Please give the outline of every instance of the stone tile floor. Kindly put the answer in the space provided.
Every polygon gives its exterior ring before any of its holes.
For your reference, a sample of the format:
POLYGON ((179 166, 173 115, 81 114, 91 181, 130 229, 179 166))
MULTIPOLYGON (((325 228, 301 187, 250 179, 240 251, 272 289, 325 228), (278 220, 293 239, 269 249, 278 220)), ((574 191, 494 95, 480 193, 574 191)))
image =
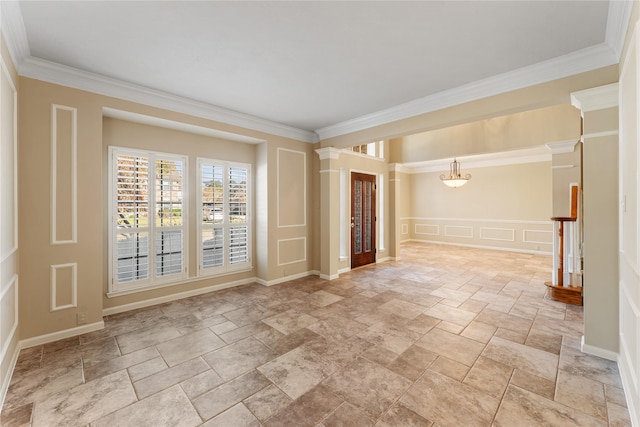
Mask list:
POLYGON ((21 350, 1 416, 2 426, 257 426, 623 426, 631 425, 616 363, 579 352, 583 309, 545 299, 544 281, 551 277, 551 257, 414 243, 402 245, 402 260, 363 267, 329 282, 313 276, 270 287, 253 284, 106 317, 104 330, 21 350))

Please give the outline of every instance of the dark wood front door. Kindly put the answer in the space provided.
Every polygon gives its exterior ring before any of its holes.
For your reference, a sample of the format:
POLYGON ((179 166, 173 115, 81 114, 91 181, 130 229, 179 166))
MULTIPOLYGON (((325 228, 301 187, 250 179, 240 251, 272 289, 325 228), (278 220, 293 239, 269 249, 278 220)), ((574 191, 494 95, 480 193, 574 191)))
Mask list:
POLYGON ((351 172, 351 269, 364 265, 375 262, 376 258, 376 240, 375 236, 376 210, 376 176, 361 173, 351 172))

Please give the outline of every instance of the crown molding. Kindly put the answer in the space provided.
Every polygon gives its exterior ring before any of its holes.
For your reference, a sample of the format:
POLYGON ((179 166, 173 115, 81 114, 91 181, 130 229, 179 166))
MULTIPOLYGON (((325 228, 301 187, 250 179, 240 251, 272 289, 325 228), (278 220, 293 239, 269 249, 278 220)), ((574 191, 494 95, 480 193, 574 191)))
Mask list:
POLYGON ((97 74, 84 71, 43 60, 30 57, 23 60, 19 67, 19 73, 23 76, 116 98, 186 114, 227 124, 311 143, 317 142, 318 138, 315 133, 248 115, 142 86, 121 81, 97 74))
POLYGON ((6 41, 10 55, 16 68, 19 73, 19 66, 25 58, 30 57, 30 51, 24 23, 20 7, 19 1, 0 1, 0 19, 2 31, 6 41))
POLYGON ((316 149, 315 152, 319 155, 319 159, 322 160, 329 159, 336 160, 340 158, 340 154, 344 151, 343 150, 333 147, 326 147, 324 148, 316 149))
MULTIPOLYGON (((549 162, 553 159, 550 153, 543 146, 531 148, 504 152, 465 156, 455 156, 464 169, 480 168, 533 163, 549 162)), ((451 158, 412 163, 407 163, 400 165, 405 173, 415 174, 419 173, 440 172, 446 171, 450 168, 451 158)))
POLYGON ((549 150, 553 154, 557 154, 574 153, 576 144, 580 141, 574 140, 568 140, 566 141, 562 141, 547 143, 545 145, 549 150))
POLYGON ((322 140, 362 130, 460 104, 477 100, 503 93, 554 80, 612 65, 618 63, 612 50, 607 44, 603 43, 598 45, 573 52, 563 56, 512 71, 494 76, 425 97, 370 114, 319 129, 315 131, 322 140))
POLYGON ((615 51, 616 62, 620 61, 621 56, 624 45, 625 38, 629 23, 633 6, 633 1, 629 0, 610 0, 609 4, 606 31, 605 38, 605 42, 615 51))
POLYGON ((0 1, 2 30, 14 63, 20 75, 66 86, 186 114, 258 131, 311 143, 354 132, 503 93, 589 71, 618 63, 621 54, 633 4, 627 0, 610 0, 605 42, 600 44, 516 70, 487 78, 346 121, 318 129, 314 132, 293 127, 138 85, 128 83, 31 57, 19 2, 0 1))
POLYGON ((618 91, 619 86, 617 82, 611 84, 571 93, 571 104, 584 112, 599 110, 607 108, 615 107, 619 106, 618 91))

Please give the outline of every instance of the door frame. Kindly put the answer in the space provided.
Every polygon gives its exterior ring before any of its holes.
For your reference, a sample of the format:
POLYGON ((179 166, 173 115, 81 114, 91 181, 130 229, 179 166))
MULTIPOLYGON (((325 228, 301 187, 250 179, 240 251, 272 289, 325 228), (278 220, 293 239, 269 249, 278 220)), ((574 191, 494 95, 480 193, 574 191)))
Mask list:
POLYGON ((377 189, 378 173, 353 170, 349 170, 349 187, 350 191, 349 200, 349 236, 350 247, 349 251, 350 257, 350 265, 352 269, 376 262, 377 256, 377 199, 376 195, 377 189), (366 177, 366 182, 371 182, 372 186, 371 221, 371 247, 369 251, 358 254, 355 253, 354 237, 354 222, 355 218, 354 211, 354 184, 356 176, 366 177))

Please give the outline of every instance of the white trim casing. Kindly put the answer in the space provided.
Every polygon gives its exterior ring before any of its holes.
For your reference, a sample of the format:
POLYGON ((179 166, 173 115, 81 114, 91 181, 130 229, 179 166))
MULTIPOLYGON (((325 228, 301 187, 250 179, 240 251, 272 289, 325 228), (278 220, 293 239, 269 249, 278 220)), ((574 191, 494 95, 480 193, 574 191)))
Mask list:
MULTIPOLYGON (((15 84, 3 58, 0 55, 0 65, 3 74, 7 79, 13 93, 13 109, 12 113, 13 117, 12 130, 12 147, 13 157, 12 161, 13 173, 13 198, 12 202, 13 218, 12 248, 5 254, 0 253, 0 263, 4 261, 14 254, 18 249, 18 220, 18 167, 17 154, 18 150, 17 141, 17 92, 15 84)), ((2 178, 0 175, 0 183, 2 183, 2 178)))
POLYGON ((52 104, 51 115, 51 175, 50 179, 51 187, 51 245, 66 244, 77 244, 77 108, 54 104, 52 104), (71 127, 71 210, 70 214, 71 220, 71 239, 58 240, 57 231, 57 193, 58 189, 57 176, 57 149, 58 145, 57 136, 57 110, 70 111, 72 120, 71 127))
MULTIPOLYGON (((196 209, 197 227, 196 233, 197 235, 197 278, 217 276, 252 270, 252 255, 253 247, 252 243, 253 229, 252 221, 253 213, 253 206, 251 202, 253 198, 253 178, 251 165, 247 163, 217 160, 208 158, 199 157, 196 159, 197 167, 196 185, 197 197, 196 209), (206 269, 203 266, 202 241, 203 220, 202 215, 203 211, 202 192, 202 169, 204 165, 222 166, 224 170, 223 174, 224 186, 224 205, 228 207, 228 176, 229 168, 233 167, 246 169, 247 173, 247 180, 246 184, 247 192, 247 208, 245 225, 247 226, 247 261, 244 263, 239 263, 232 266, 229 262, 229 252, 228 231, 231 225, 226 217, 223 224, 217 224, 217 228, 223 228, 224 254, 223 265, 206 269)), ((212 225, 212 229, 216 228, 216 225, 212 225)))
MULTIPOLYGON (((109 288, 108 295, 112 296, 158 288, 179 283, 187 277, 189 261, 189 237, 188 226, 183 223, 182 228, 182 272, 166 275, 156 275, 155 247, 155 233, 162 232, 155 225, 155 216, 152 212, 156 205, 155 172, 156 160, 160 159, 182 161, 182 174, 181 178, 182 188, 182 218, 188 218, 189 208, 188 157, 184 155, 167 153, 113 146, 108 147, 109 157, 108 194, 108 276, 109 288), (145 157, 149 159, 148 169, 149 177, 149 185, 154 184, 153 191, 148 191, 149 219, 153 220, 144 232, 148 233, 148 278, 124 282, 121 284, 117 282, 115 261, 114 257, 117 246, 116 241, 118 230, 115 223, 116 219, 114 213, 116 199, 114 189, 118 166, 116 157, 120 154, 130 156, 145 157)), ((173 226, 164 231, 174 230, 178 227, 173 226)), ((136 228, 134 233, 141 228, 136 228)))
POLYGON ((0 305, 5 297, 9 292, 10 289, 14 289, 14 299, 13 303, 14 311, 14 317, 10 332, 6 338, 6 341, 2 343, 2 347, 0 350, 0 361, 4 361, 10 344, 14 339, 19 323, 19 318, 18 313, 19 307, 18 303, 19 299, 18 293, 19 293, 18 275, 14 274, 9 281, 8 285, 4 286, 0 294, 0 305))

